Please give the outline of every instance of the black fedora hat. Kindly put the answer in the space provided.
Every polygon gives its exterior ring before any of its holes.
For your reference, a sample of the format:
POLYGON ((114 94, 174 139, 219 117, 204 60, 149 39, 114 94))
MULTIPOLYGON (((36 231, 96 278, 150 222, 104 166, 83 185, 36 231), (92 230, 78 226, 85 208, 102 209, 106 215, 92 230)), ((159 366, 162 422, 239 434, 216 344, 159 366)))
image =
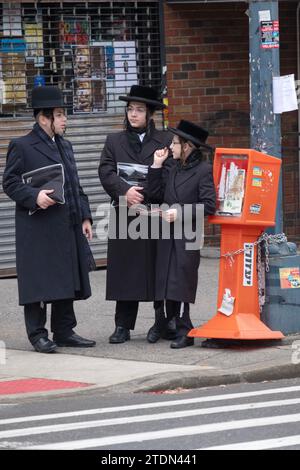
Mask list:
POLYGON ((159 100, 159 96, 157 91, 153 88, 144 86, 136 85, 132 85, 129 94, 125 96, 119 96, 120 100, 128 102, 133 101, 144 103, 155 109, 164 109, 166 106, 159 100))
POLYGON ((212 149, 209 145, 205 144, 207 138, 209 134, 206 130, 199 126, 191 122, 185 120, 181 120, 176 128, 168 128, 168 130, 182 138, 193 143, 196 147, 203 147, 208 149, 212 149))
POLYGON ((38 86, 33 89, 32 94, 32 109, 45 109, 64 108, 67 106, 64 104, 63 95, 60 89, 56 86, 38 86))

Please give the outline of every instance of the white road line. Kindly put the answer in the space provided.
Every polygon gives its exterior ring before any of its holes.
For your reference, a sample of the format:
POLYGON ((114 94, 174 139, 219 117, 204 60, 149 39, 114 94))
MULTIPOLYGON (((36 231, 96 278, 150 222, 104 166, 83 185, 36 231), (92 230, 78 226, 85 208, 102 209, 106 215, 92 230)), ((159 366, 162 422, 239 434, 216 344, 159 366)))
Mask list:
POLYGON ((23 417, 4 419, 0 419, 0 425, 9 424, 13 424, 25 422, 40 421, 45 420, 84 416, 109 413, 118 413, 124 411, 129 411, 165 407, 187 405, 198 403, 205 403, 219 401, 235 400, 241 398, 246 398, 283 393, 290 393, 300 391, 300 386, 294 386, 290 387, 287 387, 239 393, 208 396, 186 399, 173 400, 167 401, 146 403, 126 406, 128 405, 114 407, 100 408, 70 412, 57 413, 23 417))
POLYGON ((40 449, 47 450, 70 450, 94 448, 121 444, 133 442, 139 442, 183 436, 194 435, 218 432, 230 430, 249 428, 253 428, 278 424, 300 422, 300 413, 292 415, 283 415, 279 416, 240 420, 228 422, 213 423, 209 424, 195 426, 183 427, 157 431, 136 433, 98 438, 70 441, 47 444, 41 444, 25 447, 22 446, 22 449, 29 450, 36 450, 40 449))
POLYGON ((87 421, 82 422, 58 424, 45 426, 33 427, 16 429, 12 430, 0 431, 0 439, 41 434, 62 432, 66 431, 88 429, 99 427, 118 425, 134 423, 149 422, 170 419, 177 419, 205 415, 224 413, 237 411, 250 410, 266 408, 300 404, 300 398, 298 399, 290 399, 279 401, 280 400, 265 402, 227 406, 206 408, 202 409, 196 409, 147 415, 117 418, 103 420, 87 421))
POLYGON ((101 420, 59 424, 44 426, 23 428, 11 430, 0 431, 0 439, 41 434, 62 432, 72 430, 89 429, 99 427, 155 421, 170 419, 178 419, 182 418, 231 412, 266 408, 300 404, 300 398, 298 399, 279 400, 266 402, 242 404, 237 405, 188 410, 147 415, 117 418, 101 420))
POLYGON ((238 443, 219 446, 210 447, 196 450, 259 450, 279 448, 293 446, 300 444, 300 435, 296 435, 292 436, 280 437, 278 438, 261 440, 245 442, 238 443))

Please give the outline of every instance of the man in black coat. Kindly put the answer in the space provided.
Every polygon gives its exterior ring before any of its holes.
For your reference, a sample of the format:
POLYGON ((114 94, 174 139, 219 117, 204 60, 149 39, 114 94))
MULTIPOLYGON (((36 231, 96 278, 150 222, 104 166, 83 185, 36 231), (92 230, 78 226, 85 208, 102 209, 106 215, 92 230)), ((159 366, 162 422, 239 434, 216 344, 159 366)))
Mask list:
POLYGON ((72 331, 77 324, 73 307, 73 300, 88 298, 91 294, 88 272, 93 260, 87 239, 92 240, 92 218, 87 197, 80 186, 71 143, 63 138, 67 120, 64 109, 63 96, 59 88, 52 86, 42 86, 32 89, 32 105, 36 122, 31 132, 25 136, 11 141, 8 150, 6 166, 3 178, 3 190, 16 204, 16 257, 19 293, 19 304, 24 306, 26 328, 29 340, 37 352, 48 353, 53 352, 57 346, 84 347, 94 346, 95 342, 81 337, 72 331), (58 164, 62 165, 64 177, 64 204, 60 204, 55 201, 54 190, 51 186, 43 189, 26 184, 22 177, 25 173, 58 164), (51 329, 53 333, 53 342, 48 337, 48 332, 46 328, 46 303, 51 303, 51 329))
MULTIPOLYGON (((125 117, 125 130, 108 136, 102 154, 99 169, 99 177, 104 188, 111 197, 116 219, 116 237, 109 236, 108 247, 107 284, 106 296, 107 300, 116 300, 115 321, 116 329, 109 339, 109 343, 122 343, 130 339, 130 330, 134 329, 138 311, 139 301, 154 301, 156 240, 138 238, 133 240, 129 235, 123 239, 119 234, 119 230, 125 231, 119 222, 119 216, 121 209, 119 197, 123 197, 126 211, 135 204, 145 204, 147 200, 147 190, 143 182, 143 167, 147 172, 149 165, 153 164, 153 155, 155 151, 169 145, 171 141, 171 133, 157 130, 152 119, 155 110, 164 108, 155 90, 149 87, 133 85, 128 96, 119 96, 120 100, 127 102, 125 117), (128 171, 128 177, 126 181, 126 171, 128 171)), ((156 325, 164 322, 163 302, 155 304, 156 325)), ((154 342, 159 338, 160 332, 154 338, 151 334, 147 336, 148 342, 154 342)), ((129 216, 127 220, 129 226, 134 220, 135 216, 129 216)))

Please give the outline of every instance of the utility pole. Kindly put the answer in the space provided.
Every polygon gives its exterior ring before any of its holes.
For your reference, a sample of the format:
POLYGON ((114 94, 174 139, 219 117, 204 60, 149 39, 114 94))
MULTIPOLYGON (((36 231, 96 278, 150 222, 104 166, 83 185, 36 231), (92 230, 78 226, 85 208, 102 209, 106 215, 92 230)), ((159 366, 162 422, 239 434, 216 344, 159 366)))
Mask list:
MULTIPOLYGON (((276 157, 281 158, 281 125, 280 114, 273 114, 273 100, 272 79, 276 76, 280 76, 279 53, 279 27, 278 0, 249 0, 249 59, 250 81, 250 125, 251 137, 250 144, 252 148, 276 157)), ((276 233, 281 233, 283 229, 282 192, 282 177, 280 177, 276 215, 276 225, 271 231, 276 233)))

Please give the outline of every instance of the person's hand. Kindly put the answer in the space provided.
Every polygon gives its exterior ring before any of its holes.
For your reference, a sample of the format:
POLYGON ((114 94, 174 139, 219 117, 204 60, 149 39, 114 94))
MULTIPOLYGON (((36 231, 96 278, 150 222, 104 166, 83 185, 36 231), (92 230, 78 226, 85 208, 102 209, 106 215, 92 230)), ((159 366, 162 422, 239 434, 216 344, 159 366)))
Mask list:
POLYGON ((169 210, 162 212, 162 216, 165 221, 170 223, 174 222, 177 218, 177 209, 169 209, 169 210))
POLYGON ((144 196, 139 192, 144 189, 143 188, 143 187, 136 186, 132 186, 127 192, 125 196, 127 200, 127 203, 128 207, 129 207, 135 204, 140 204, 143 202, 144 198, 144 196))
POLYGON ((163 148, 165 149, 160 149, 156 150, 154 154, 154 158, 152 168, 161 168, 161 167, 166 159, 167 159, 169 154, 169 150, 168 147, 163 148))
POLYGON ((85 219, 82 224, 82 229, 83 233, 90 242, 93 238, 92 227, 91 223, 89 219, 85 219))
POLYGON ((55 191, 53 190, 41 190, 38 195, 36 202, 38 206, 42 209, 46 209, 51 206, 57 203, 56 202, 48 196, 48 194, 51 194, 55 191))

